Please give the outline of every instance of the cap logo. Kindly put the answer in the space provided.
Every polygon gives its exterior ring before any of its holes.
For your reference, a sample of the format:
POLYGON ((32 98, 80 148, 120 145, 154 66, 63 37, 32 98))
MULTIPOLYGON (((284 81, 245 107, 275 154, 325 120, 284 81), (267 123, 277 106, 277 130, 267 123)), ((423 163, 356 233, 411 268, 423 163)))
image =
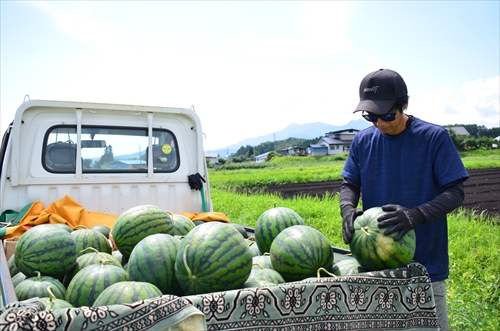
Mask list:
POLYGON ((374 94, 377 93, 379 86, 374 86, 370 88, 364 88, 363 92, 365 93, 369 92, 373 92, 374 94))

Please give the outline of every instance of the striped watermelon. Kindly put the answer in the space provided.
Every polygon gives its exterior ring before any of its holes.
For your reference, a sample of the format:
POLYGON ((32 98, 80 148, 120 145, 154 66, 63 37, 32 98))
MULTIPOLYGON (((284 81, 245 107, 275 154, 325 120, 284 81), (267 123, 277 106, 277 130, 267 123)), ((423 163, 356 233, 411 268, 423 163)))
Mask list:
POLYGON ((63 284, 67 287, 74 276, 83 268, 92 264, 100 264, 102 260, 106 261, 110 264, 122 267, 122 266, 119 260, 111 254, 99 251, 92 247, 89 247, 82 251, 83 253, 78 257, 74 266, 63 278, 63 284))
POLYGON ((70 271, 78 256, 75 240, 71 234, 67 231, 58 226, 50 224, 42 224, 34 227, 23 233, 18 242, 15 249, 15 263, 19 270, 24 273, 27 277, 32 277, 36 275, 37 270, 43 275, 51 276, 58 279, 62 279, 66 273, 70 271))
POLYGON ((69 224, 57 223, 51 223, 51 224, 59 227, 65 230, 70 233, 73 231, 73 228, 68 225, 69 224))
POLYGON ((255 239, 260 252, 263 253, 269 252, 272 242, 277 235, 286 228, 295 225, 305 225, 304 221, 298 213, 291 209, 284 207, 276 207, 267 210, 259 216, 256 222, 254 232, 255 230, 255 239))
POLYGON ((398 234, 397 232, 390 235, 384 235, 386 228, 380 229, 378 226, 378 217, 385 214, 381 207, 375 207, 367 210, 354 221, 354 230, 353 237, 349 245, 352 254, 364 269, 371 271, 398 268, 402 267, 410 263, 414 256, 416 245, 416 238, 414 230, 409 231, 400 241, 395 241, 394 238, 398 234))
POLYGON ((142 300, 149 299, 161 296, 162 292, 155 285, 145 282, 123 281, 112 284, 108 287, 98 296, 93 305, 93 307, 107 306, 117 304, 130 304, 142 300))
POLYGON ((252 255, 245 240, 236 228, 226 223, 210 222, 199 225, 188 233, 181 243, 175 264, 175 273, 181 287, 187 295, 207 293, 240 288, 249 276, 252 268, 252 255))
POLYGON ((265 255, 255 256, 252 259, 253 268, 258 268, 263 267, 261 268, 266 268, 273 269, 271 261, 270 256, 267 252, 265 255))
POLYGON ((326 237, 319 231, 307 225, 295 225, 281 231, 276 237, 271 245, 270 254, 271 262, 274 270, 278 271, 282 275, 286 281, 296 281, 311 277, 316 277, 318 268, 324 268, 327 270, 331 270, 333 263, 334 254, 330 243, 326 237))
POLYGON ((276 271, 272 269, 260 267, 252 269, 251 273, 242 288, 254 287, 273 286, 277 285, 281 283, 285 283, 285 279, 276 271))
POLYGON ((359 263, 356 259, 352 258, 353 259, 347 259, 339 261, 333 265, 332 269, 332 273, 338 276, 355 275, 366 271, 359 263))
POLYGON ((45 310, 51 310, 63 308, 74 308, 70 303, 62 299, 57 298, 54 294, 51 286, 50 286, 46 289, 49 293, 49 297, 41 297, 40 300, 44 305, 45 306, 45 310))
POLYGON ((179 236, 185 236, 190 230, 194 229, 196 225, 187 217, 183 215, 179 214, 173 214, 173 234, 179 236))
POLYGON ((154 234, 145 238, 138 243, 133 250, 128 261, 128 270, 131 280, 141 282, 149 282, 159 288, 163 294, 180 294, 181 290, 175 274, 175 262, 180 245, 180 240, 168 234, 154 234))
POLYGON ((256 243, 254 242, 253 242, 249 244, 249 248, 252 255, 253 256, 261 256, 262 254, 259 249, 256 243))
POLYGON ((19 272, 16 274, 11 278, 13 287, 15 288, 19 283, 27 278, 22 272, 19 272))
POLYGON ((244 226, 241 225, 236 223, 227 223, 235 227, 245 239, 249 238, 249 236, 244 226))
POLYGON ((161 233, 173 234, 173 225, 172 214, 164 210, 157 206, 151 205, 141 205, 131 208, 119 215, 114 224, 111 233, 118 250, 128 259, 135 245, 141 240, 149 235, 161 233))
POLYGON ((52 292, 55 297, 59 299, 65 299, 66 289, 60 281, 50 276, 42 276, 38 271, 36 276, 27 278, 20 282, 15 288, 15 292, 18 300, 21 301, 27 300, 36 297, 49 297, 51 293, 47 290, 48 286, 52 288, 52 292))
POLYGON ((8 263, 9 272, 11 276, 13 276, 21 271, 17 268, 17 267, 15 263, 15 255, 13 254, 8 260, 7 265, 8 263))
POLYGON ((101 294, 104 289, 113 284, 122 281, 126 281, 130 280, 128 272, 122 268, 108 263, 102 260, 101 264, 92 264, 80 270, 72 279, 67 288, 65 299, 67 301, 75 307, 88 306, 92 306, 97 297, 101 294))
POLYGON ((79 228, 82 226, 77 226, 71 234, 75 238, 77 249, 79 255, 92 252, 90 251, 83 251, 87 248, 91 247, 96 249, 99 251, 111 254, 112 250, 111 246, 106 236, 97 230, 91 229, 85 228, 87 227, 79 228))
POLYGON ((91 229, 95 230, 101 233, 108 239, 109 239, 109 235, 111 230, 108 226, 102 225, 94 225, 96 226, 92 226, 91 229))

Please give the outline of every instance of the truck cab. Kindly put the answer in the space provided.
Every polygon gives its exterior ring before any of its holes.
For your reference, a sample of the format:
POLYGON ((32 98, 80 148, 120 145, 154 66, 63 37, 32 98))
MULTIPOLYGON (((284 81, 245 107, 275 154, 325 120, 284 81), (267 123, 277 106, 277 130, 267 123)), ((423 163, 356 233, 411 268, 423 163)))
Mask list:
POLYGON ((87 210, 107 213, 115 215, 140 204, 153 204, 172 212, 200 213, 212 210, 206 163, 203 148, 203 134, 200 120, 193 109, 93 103, 33 100, 23 103, 17 110, 14 121, 9 127, 3 138, 0 154, 0 210, 19 210, 29 203, 38 200, 47 205, 67 195, 79 202, 87 210), (198 173, 206 181, 201 190, 191 189, 187 176, 198 173))

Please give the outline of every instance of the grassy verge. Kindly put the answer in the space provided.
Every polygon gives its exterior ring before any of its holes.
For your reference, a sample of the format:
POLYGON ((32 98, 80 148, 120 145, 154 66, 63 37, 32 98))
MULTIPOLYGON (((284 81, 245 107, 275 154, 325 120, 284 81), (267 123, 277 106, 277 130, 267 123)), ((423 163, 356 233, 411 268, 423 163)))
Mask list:
MULTIPOLYGON (((345 157, 337 156, 319 158, 287 156, 275 158, 271 162, 262 164, 238 164, 231 167, 218 169, 211 169, 209 175, 211 182, 211 186, 219 188, 254 187, 259 187, 272 185, 291 184, 337 180, 341 179, 340 173, 345 163, 345 157)), ((461 153, 461 157, 465 167, 469 170, 475 169, 500 168, 500 150, 493 150, 485 151, 480 150, 461 153)))

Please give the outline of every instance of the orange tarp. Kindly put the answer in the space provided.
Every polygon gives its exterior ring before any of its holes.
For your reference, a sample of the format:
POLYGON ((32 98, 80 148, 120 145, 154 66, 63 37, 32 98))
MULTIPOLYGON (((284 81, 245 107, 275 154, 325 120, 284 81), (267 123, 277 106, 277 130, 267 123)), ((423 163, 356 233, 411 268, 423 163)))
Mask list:
MULTIPOLYGON (((111 229, 118 215, 113 215, 101 212, 88 211, 70 196, 67 195, 62 198, 54 202, 45 208, 42 202, 38 201, 34 202, 20 221, 16 225, 5 228, 6 232, 2 238, 4 239, 16 237, 20 237, 24 232, 34 226, 47 223, 56 223, 65 224, 73 228, 79 225, 89 228, 96 225, 105 225, 111 229)), ((176 212, 193 220, 230 222, 225 214, 217 212, 189 213, 184 212, 176 212)))
POLYGON ((2 238, 20 237, 22 234, 33 226, 48 223, 56 223, 65 224, 73 228, 78 225, 82 225, 88 228, 97 225, 104 225, 111 228, 118 215, 111 215, 106 213, 87 211, 76 201, 67 195, 61 199, 54 202, 46 208, 41 201, 35 201, 17 225, 6 228, 6 234, 2 238))

